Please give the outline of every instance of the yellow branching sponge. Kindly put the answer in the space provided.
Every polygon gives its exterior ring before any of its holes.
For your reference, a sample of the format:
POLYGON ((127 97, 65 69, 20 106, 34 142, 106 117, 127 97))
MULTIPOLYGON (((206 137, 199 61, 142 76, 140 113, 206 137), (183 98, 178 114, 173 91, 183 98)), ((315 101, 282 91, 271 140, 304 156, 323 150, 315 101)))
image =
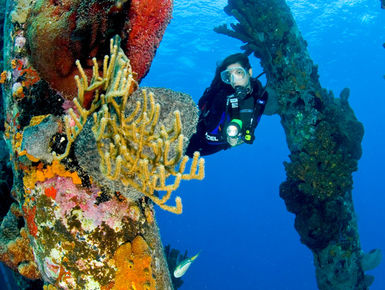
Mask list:
POLYGON ((93 130, 97 143, 99 153, 101 157, 101 171, 108 178, 112 180, 119 180, 126 186, 130 185, 150 198, 163 209, 176 213, 182 213, 182 203, 178 196, 175 201, 177 206, 171 206, 164 204, 170 199, 171 193, 177 189, 182 179, 204 179, 204 159, 199 157, 199 152, 195 153, 188 175, 184 173, 186 165, 189 158, 183 155, 183 137, 181 130, 180 111, 174 111, 175 117, 173 128, 167 131, 163 125, 159 134, 155 133, 155 128, 158 123, 160 106, 154 102, 153 94, 143 91, 143 105, 138 101, 135 111, 126 117, 124 112, 126 101, 122 101, 120 105, 113 101, 110 110, 107 104, 103 105, 103 109, 94 114, 94 125, 93 130), (171 176, 175 177, 172 184, 166 185, 166 179, 171 176), (155 195, 155 191, 163 191, 167 192, 161 198, 155 195), (147 111, 148 97, 150 101, 150 111, 147 111))
POLYGON ((81 77, 75 75, 75 79, 78 89, 78 97, 73 100, 76 110, 76 114, 71 107, 68 111, 68 115, 65 116, 65 129, 68 142, 64 154, 57 156, 54 152, 54 157, 60 160, 68 156, 71 146, 81 131, 89 116, 94 112, 100 109, 106 101, 118 97, 123 98, 127 100, 128 95, 132 93, 138 86, 136 81, 134 80, 129 61, 121 49, 118 49, 119 39, 118 37, 111 39, 110 44, 111 56, 105 56, 103 62, 103 73, 101 77, 99 74, 99 66, 96 58, 92 58, 93 64, 93 76, 89 85, 88 79, 78 59, 76 63, 81 77), (93 93, 93 100, 89 109, 85 109, 85 95, 93 93))
POLYGON ((181 180, 204 179, 204 159, 196 152, 192 160, 189 173, 185 173, 186 166, 189 158, 183 155, 185 137, 182 133, 182 125, 181 114, 178 110, 174 111, 174 118, 173 123, 170 127, 163 125, 160 116, 161 106, 155 102, 153 93, 142 90, 142 100, 134 102, 128 99, 138 86, 134 79, 129 60, 118 46, 117 41, 111 40, 111 57, 105 56, 103 64, 103 76, 99 75, 98 62, 94 58, 93 76, 89 85, 85 72, 78 61, 77 65, 81 76, 76 78, 78 89, 78 98, 74 99, 77 112, 70 109, 65 121, 68 144, 64 154, 55 158, 60 159, 64 158, 68 155, 71 146, 81 132, 88 119, 92 117, 92 131, 100 161, 99 169, 103 176, 109 180, 120 182, 125 186, 130 186, 149 198, 163 209, 178 214, 182 212, 182 203, 180 197, 176 197, 174 207, 166 204, 172 194, 179 186, 181 180), (94 98, 89 110, 84 107, 84 96, 90 92, 94 93, 94 98), (163 196, 160 192, 164 192, 163 196))

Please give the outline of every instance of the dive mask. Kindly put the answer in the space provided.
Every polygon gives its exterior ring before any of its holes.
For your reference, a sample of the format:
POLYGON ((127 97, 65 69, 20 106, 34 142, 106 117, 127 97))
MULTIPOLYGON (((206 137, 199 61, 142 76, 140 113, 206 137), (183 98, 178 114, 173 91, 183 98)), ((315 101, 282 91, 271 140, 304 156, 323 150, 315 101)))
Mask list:
POLYGON ((243 80, 246 76, 246 74, 247 74, 245 69, 241 67, 233 67, 235 68, 230 68, 223 71, 222 71, 220 75, 223 82, 227 84, 235 83, 243 80))

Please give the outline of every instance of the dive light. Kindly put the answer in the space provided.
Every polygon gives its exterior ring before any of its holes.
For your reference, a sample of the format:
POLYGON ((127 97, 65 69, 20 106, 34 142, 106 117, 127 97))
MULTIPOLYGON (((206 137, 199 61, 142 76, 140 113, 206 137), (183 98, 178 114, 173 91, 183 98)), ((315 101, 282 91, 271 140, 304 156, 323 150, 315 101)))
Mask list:
POLYGON ((229 124, 226 129, 226 132, 227 136, 233 138, 238 136, 242 128, 242 121, 238 119, 233 119, 229 124))

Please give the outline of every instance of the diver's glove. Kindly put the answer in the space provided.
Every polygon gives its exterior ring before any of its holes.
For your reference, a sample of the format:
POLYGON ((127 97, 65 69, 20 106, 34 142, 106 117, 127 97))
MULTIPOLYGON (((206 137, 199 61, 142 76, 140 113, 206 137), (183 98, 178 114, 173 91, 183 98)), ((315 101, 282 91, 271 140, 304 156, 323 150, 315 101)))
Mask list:
POLYGON ((239 137, 229 137, 228 135, 227 140, 228 144, 229 144, 233 147, 239 145, 243 143, 243 139, 239 137))

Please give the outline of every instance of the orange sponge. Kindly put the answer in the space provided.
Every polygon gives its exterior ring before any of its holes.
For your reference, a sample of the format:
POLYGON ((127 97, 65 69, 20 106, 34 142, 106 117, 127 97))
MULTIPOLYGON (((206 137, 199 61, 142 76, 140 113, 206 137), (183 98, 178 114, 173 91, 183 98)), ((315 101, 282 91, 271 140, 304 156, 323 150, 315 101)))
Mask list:
POLYGON ((156 284, 154 279, 152 276, 151 260, 152 260, 149 247, 146 242, 141 236, 137 236, 131 243, 126 243, 120 246, 115 253, 114 258, 117 269, 113 290, 124 290, 128 289, 145 290, 156 289, 156 284))

